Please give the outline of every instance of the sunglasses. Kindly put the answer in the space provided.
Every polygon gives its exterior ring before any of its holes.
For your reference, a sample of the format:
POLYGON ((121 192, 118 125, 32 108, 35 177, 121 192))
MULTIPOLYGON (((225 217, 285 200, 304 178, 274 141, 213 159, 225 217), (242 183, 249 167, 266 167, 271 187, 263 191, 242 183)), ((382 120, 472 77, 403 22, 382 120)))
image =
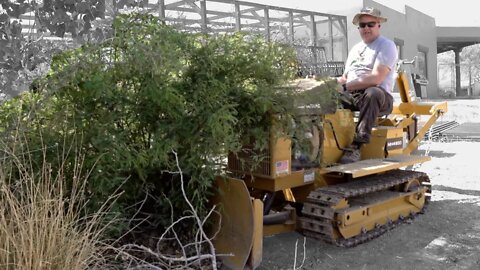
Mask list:
POLYGON ((361 22, 357 25, 359 25, 359 28, 364 28, 368 26, 369 28, 373 28, 377 23, 378 22, 372 21, 370 22, 361 22))

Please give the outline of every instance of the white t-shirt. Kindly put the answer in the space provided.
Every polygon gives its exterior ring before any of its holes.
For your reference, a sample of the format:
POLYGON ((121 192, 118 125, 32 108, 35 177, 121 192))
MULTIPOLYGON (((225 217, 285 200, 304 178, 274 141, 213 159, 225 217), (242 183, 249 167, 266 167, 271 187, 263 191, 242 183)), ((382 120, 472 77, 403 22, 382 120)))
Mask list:
POLYGON ((376 63, 390 67, 390 71, 384 81, 379 86, 386 90, 387 92, 391 92, 393 88, 395 77, 395 66, 398 60, 398 53, 394 42, 382 36, 380 36, 369 44, 364 43, 363 41, 357 44, 351 49, 347 59, 345 73, 347 76, 347 82, 354 80, 367 74, 370 74, 373 68, 376 63))

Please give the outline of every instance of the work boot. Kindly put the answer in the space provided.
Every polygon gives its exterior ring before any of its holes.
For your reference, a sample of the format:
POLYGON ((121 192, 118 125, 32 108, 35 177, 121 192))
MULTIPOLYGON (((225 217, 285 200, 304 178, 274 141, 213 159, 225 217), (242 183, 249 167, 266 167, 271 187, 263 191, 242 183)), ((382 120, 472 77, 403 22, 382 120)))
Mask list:
POLYGON ((343 155, 339 161, 340 164, 347 164, 355 162, 360 161, 361 157, 360 147, 356 145, 352 145, 345 149, 344 150, 343 155))

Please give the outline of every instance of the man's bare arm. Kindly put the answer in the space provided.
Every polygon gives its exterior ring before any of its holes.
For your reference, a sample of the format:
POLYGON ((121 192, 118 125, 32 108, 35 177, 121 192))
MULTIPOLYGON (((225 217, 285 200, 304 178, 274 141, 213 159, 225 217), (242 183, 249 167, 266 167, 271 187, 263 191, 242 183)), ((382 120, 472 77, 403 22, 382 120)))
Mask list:
POLYGON ((341 75, 343 76, 337 78, 337 82, 342 85, 346 83, 347 81, 346 74, 341 75))
POLYGON ((390 69, 388 66, 380 64, 376 64, 373 69, 371 74, 365 76, 349 82, 346 84, 346 88, 348 91, 352 91, 361 89, 365 89, 369 87, 380 85, 385 79, 390 71, 390 69))

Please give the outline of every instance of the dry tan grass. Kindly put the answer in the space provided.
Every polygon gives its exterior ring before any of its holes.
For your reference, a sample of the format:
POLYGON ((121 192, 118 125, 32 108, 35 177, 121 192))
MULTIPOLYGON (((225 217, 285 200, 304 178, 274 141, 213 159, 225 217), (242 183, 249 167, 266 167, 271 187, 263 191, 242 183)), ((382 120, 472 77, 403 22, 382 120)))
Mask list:
POLYGON ((104 228, 100 225, 101 213, 86 218, 81 216, 84 190, 87 177, 82 171, 82 161, 79 157, 75 165, 74 187, 69 194, 65 194, 65 177, 62 171, 52 171, 50 165, 44 162, 41 174, 35 174, 31 168, 28 158, 15 157, 13 163, 20 173, 20 181, 12 184, 3 165, 0 169, 0 269, 31 270, 47 269, 51 270, 62 269, 74 270, 85 269, 103 269, 102 249, 103 245, 98 241, 104 228))

